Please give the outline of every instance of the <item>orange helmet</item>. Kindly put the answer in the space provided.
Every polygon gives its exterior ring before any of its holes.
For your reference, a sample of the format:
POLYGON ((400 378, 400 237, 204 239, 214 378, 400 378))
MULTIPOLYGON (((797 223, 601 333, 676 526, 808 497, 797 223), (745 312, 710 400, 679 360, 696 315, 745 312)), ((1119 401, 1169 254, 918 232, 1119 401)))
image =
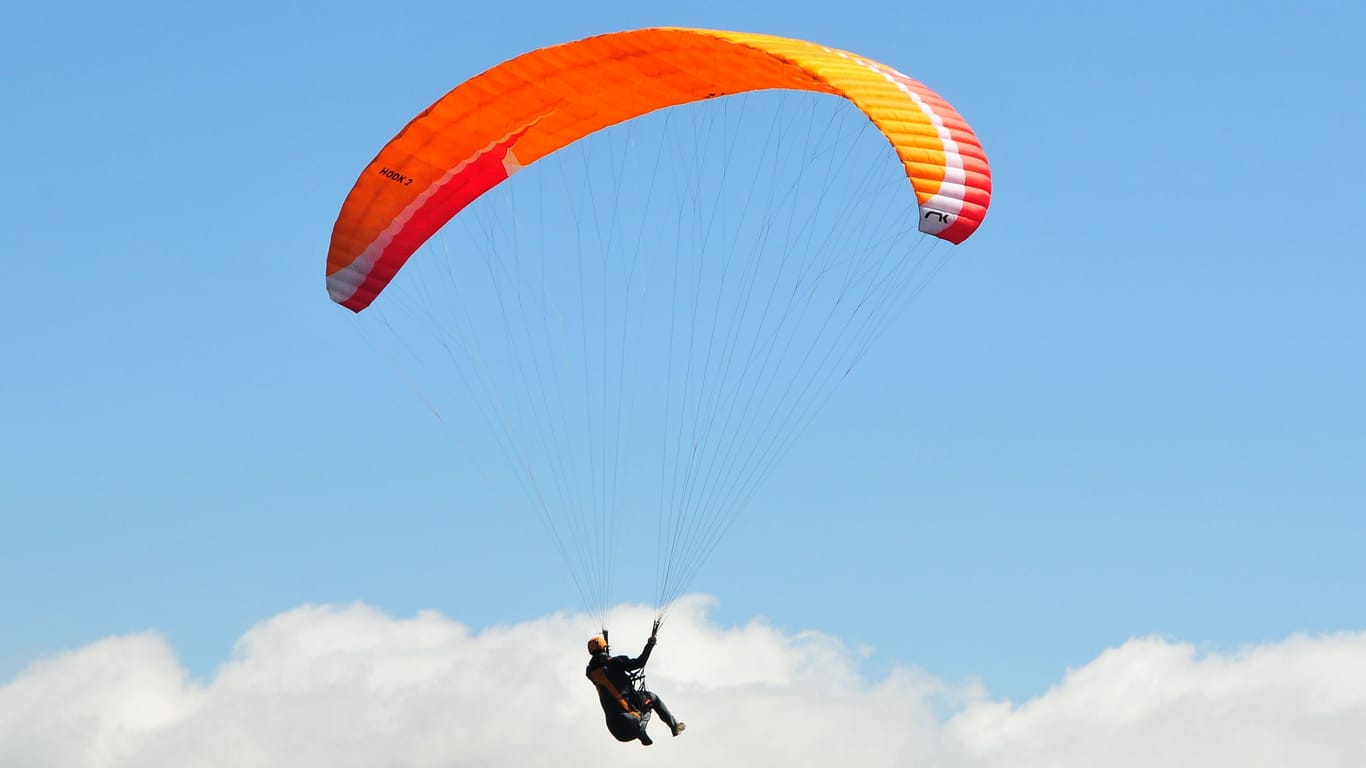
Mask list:
POLYGON ((587 647, 590 654, 596 654, 605 651, 607 648, 607 643, 604 637, 600 635, 596 635, 588 640, 587 647))

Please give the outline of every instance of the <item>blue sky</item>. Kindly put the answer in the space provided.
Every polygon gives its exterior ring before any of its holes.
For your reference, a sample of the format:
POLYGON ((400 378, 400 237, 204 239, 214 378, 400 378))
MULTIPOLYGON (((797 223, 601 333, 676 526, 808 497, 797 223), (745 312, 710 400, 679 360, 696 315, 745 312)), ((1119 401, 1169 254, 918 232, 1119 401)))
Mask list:
POLYGON ((783 5, 760 2, 663 5, 316 4, 286 9, 263 3, 213 10, 146 2, 116 13, 96 4, 9 5, 0 15, 2 142, 11 149, 0 194, 1 260, 8 276, 0 399, 0 681, 46 655, 145 628, 164 634, 192 675, 209 675, 253 624, 303 604, 363 602, 400 617, 428 607, 479 629, 578 608, 551 549, 382 365, 322 289, 323 260, 336 210, 365 162, 411 116, 464 78, 525 50, 605 31, 666 23, 757 31, 818 40, 890 63, 945 95, 975 127, 992 161, 996 191, 989 219, 834 397, 747 510, 693 587, 717 598, 716 621, 819 630, 872 650, 869 666, 913 665, 1014 698, 1035 695, 1106 648, 1152 633, 1220 649, 1307 633, 1366 629, 1359 585, 1366 582, 1366 377, 1362 197, 1362 10, 1356 3, 1246 3, 1227 13, 1162 2, 1131 8, 1082 3, 980 4, 969 11, 908 2, 783 5))

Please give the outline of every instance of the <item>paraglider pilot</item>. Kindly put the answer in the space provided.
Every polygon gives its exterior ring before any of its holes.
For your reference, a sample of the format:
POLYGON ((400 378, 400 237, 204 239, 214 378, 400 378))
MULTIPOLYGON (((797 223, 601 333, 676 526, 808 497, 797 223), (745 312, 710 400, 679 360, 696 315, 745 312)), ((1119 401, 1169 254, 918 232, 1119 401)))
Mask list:
POLYGON ((649 713, 654 711, 669 728, 676 737, 685 729, 685 724, 676 720, 658 697, 653 692, 634 686, 631 672, 643 669, 657 641, 658 620, 639 657, 633 659, 626 655, 610 656, 607 641, 604 635, 593 636, 587 643, 591 658, 585 673, 597 689, 608 729, 617 740, 624 742, 638 740, 646 747, 654 742, 645 731, 649 713))

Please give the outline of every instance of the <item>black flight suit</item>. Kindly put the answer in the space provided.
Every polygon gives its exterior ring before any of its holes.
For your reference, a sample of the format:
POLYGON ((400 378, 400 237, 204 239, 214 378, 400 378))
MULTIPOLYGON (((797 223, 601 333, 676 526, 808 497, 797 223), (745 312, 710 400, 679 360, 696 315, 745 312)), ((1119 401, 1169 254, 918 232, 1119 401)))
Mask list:
POLYGON ((605 651, 592 655, 585 673, 597 688, 608 728, 616 739, 624 742, 639 739, 644 745, 652 743, 641 717, 646 711, 654 711, 671 730, 676 731, 677 723, 660 699, 650 691, 634 691, 628 673, 645 666, 656 640, 651 636, 640 656, 634 659, 624 655, 609 657, 605 651))

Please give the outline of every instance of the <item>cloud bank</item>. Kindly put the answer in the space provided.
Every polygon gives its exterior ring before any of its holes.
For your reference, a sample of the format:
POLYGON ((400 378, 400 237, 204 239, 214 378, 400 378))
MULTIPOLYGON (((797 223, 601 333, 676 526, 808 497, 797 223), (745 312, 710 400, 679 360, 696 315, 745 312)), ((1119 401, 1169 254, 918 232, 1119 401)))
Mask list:
MULTIPOLYGON (((815 766, 992 768, 1170 766, 1233 767, 1366 765, 1366 632, 1289 639, 1228 653, 1200 653, 1190 645, 1153 638, 1134 639, 1069 673, 1048 692, 1020 704, 992 699, 975 685, 945 682, 906 667, 874 680, 860 674, 859 655, 828 634, 782 632, 760 621, 728 629, 708 620, 709 599, 693 596, 674 606, 650 668, 650 685, 690 727, 679 739, 655 723, 656 745, 618 744, 606 733, 592 688, 582 677, 585 617, 558 615, 476 633, 437 612, 396 619, 363 605, 302 607, 271 618, 242 636, 231 659, 208 681, 191 680, 166 640, 153 633, 114 637, 35 663, 0 688, 0 765, 20 768, 359 767, 492 766, 815 766)), ((623 628, 613 650, 635 654, 644 636, 627 638, 624 628, 649 626, 648 608, 620 607, 611 624, 623 628)))

